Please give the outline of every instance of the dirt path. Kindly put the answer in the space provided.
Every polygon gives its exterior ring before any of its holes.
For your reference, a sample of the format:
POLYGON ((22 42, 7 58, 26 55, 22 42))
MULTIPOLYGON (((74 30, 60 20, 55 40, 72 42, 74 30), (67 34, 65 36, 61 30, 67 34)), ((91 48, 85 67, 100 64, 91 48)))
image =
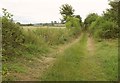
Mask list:
POLYGON ((96 81, 94 80, 98 81, 102 80, 105 81, 107 77, 106 76, 103 72, 101 66, 99 65, 101 65, 97 59, 95 55, 94 57, 95 52, 95 48, 94 41, 92 37, 88 37, 87 44, 87 49, 85 50, 87 50, 86 54, 83 58, 81 62, 81 64, 80 69, 82 78, 81 79, 83 80, 96 81))
POLYGON ((28 80, 33 81, 40 81, 40 79, 44 72, 46 72, 49 67, 53 65, 56 59, 57 55, 63 52, 65 52, 63 51, 79 41, 80 39, 80 37, 71 42, 67 44, 61 46, 56 49, 56 50, 49 54, 40 58, 41 59, 37 58, 34 58, 32 62, 31 60, 29 63, 29 66, 24 65, 25 67, 26 69, 27 67, 27 72, 25 73, 14 73, 13 75, 19 79, 16 80, 26 81, 30 81, 28 80))
POLYGON ((92 55, 90 56, 94 55, 95 50, 94 41, 92 37, 88 37, 87 44, 87 48, 89 55, 92 55))

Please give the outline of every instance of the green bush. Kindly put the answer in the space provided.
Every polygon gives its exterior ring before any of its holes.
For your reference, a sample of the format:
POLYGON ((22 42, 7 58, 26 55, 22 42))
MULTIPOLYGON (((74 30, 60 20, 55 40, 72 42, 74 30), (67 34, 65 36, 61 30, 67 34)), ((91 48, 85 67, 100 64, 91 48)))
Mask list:
POLYGON ((111 38, 118 38, 120 33, 120 28, 118 26, 119 24, 118 19, 117 15, 118 17, 118 11, 119 7, 118 6, 118 2, 110 1, 109 4, 111 7, 112 8, 105 10, 107 11, 104 11, 102 16, 95 16, 95 15, 94 13, 87 16, 87 17, 84 22, 85 26, 86 28, 86 26, 89 27, 89 30, 91 34, 93 34, 97 39, 97 37, 100 38, 108 39, 111 38))
POLYGON ((71 33, 76 36, 80 33, 81 28, 80 24, 81 26, 80 21, 78 18, 74 17, 67 17, 66 27, 71 30, 71 33))
POLYGON ((71 21, 68 21, 68 23, 67 21, 65 25, 67 26, 65 27, 69 29, 72 28, 72 24, 71 21))
POLYGON ((111 38, 115 38, 118 37, 119 29, 116 23, 115 23, 111 21, 106 20, 102 17, 99 18, 94 22, 90 25, 89 29, 90 33, 91 33, 96 37, 107 39, 111 38))
POLYGON ((116 32, 117 27, 115 23, 108 21, 107 21, 100 26, 102 29, 102 31, 100 35, 102 38, 113 38, 117 37, 118 34, 116 33, 117 31, 116 32))
POLYGON ((84 21, 85 27, 86 30, 91 24, 97 20, 97 18, 99 18, 98 14, 94 13, 90 13, 86 18, 84 21))
POLYGON ((3 55, 15 55, 16 51, 14 50, 16 49, 20 47, 21 47, 24 42, 24 37, 22 33, 22 29, 20 29, 19 25, 16 24, 11 20, 6 17, 2 17, 2 43, 3 55))
POLYGON ((88 31, 92 34, 96 33, 95 34, 99 32, 98 28, 99 29, 100 29, 99 26, 102 26, 100 25, 106 21, 101 17, 98 17, 97 20, 91 23, 88 30, 90 30, 88 31))

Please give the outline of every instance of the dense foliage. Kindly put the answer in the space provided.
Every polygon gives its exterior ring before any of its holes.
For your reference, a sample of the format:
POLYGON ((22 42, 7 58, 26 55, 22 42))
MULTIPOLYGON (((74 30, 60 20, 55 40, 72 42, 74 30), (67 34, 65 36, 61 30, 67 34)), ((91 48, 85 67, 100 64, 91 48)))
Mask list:
POLYGON ((22 33, 22 30, 21 30, 19 25, 15 24, 13 20, 12 19, 12 15, 5 10, 7 9, 3 9, 4 16, 2 18, 2 46, 3 52, 2 50, 4 56, 5 55, 13 55, 17 53, 18 51, 15 50, 17 49, 22 46, 22 45, 24 41, 24 37, 22 33))
POLYGON ((90 26, 92 22, 97 21, 95 20, 99 17, 96 13, 92 13, 90 14, 86 17, 86 18, 84 22, 85 26, 85 28, 86 28, 90 26))
POLYGON ((118 31, 118 27, 117 24, 111 21, 104 20, 104 18, 103 17, 99 17, 98 19, 89 26, 90 33, 93 34, 95 34, 93 35, 97 38, 102 38, 106 39, 107 37, 107 39, 111 38, 115 38, 119 36, 118 35, 117 33, 120 31, 118 31))
POLYGON ((112 38, 118 38, 118 35, 120 31, 120 28, 118 26, 118 2, 116 2, 110 1, 109 6, 110 4, 111 8, 106 10, 103 14, 104 15, 100 16, 93 14, 88 15, 87 18, 86 18, 84 23, 87 28, 89 28, 90 33, 94 35, 94 37, 99 38, 107 39, 112 38))
POLYGON ((80 20, 78 18, 74 17, 68 17, 66 23, 66 28, 67 28, 72 31, 70 32, 75 35, 78 35, 79 34, 81 29, 80 20))

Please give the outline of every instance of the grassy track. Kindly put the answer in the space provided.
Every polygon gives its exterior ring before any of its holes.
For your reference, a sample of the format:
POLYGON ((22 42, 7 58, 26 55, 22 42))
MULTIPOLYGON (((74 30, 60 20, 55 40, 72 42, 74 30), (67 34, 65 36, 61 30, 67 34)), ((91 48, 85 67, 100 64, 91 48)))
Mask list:
POLYGON ((83 35, 80 41, 74 45, 72 45, 69 49, 65 50, 65 52, 61 55, 60 56, 53 67, 52 67, 50 71, 48 71, 42 80, 80 80, 81 77, 80 72, 82 71, 79 71, 82 58, 85 54, 86 48, 86 44, 87 38, 86 34, 83 34, 83 35))
POLYGON ((101 42, 94 41, 94 39, 90 37, 89 38, 87 33, 83 33, 79 38, 75 40, 64 45, 61 45, 57 48, 52 50, 52 51, 41 56, 42 55, 35 55, 30 57, 29 54, 28 56, 31 58, 21 57, 17 59, 15 57, 11 62, 7 62, 7 63, 3 65, 3 67, 5 66, 11 69, 10 72, 8 72, 6 77, 2 79, 7 80, 15 80, 20 81, 18 80, 26 81, 30 80, 33 81, 37 81, 41 80, 46 81, 87 81, 102 81, 117 80, 117 76, 118 70, 117 65, 118 67, 118 44, 117 40, 105 40, 101 42))
POLYGON ((64 51, 64 53, 60 54, 55 64, 51 67, 49 71, 47 71, 43 77, 40 79, 47 81, 69 81, 73 80, 87 81, 93 81, 97 80, 98 81, 102 81, 117 80, 117 50, 114 49, 117 49, 117 43, 114 43, 117 41, 111 42, 104 42, 106 41, 100 42, 93 42, 93 39, 89 38, 85 32, 80 40, 80 41, 73 45, 69 48, 64 51), (113 49, 109 48, 112 47, 113 49))

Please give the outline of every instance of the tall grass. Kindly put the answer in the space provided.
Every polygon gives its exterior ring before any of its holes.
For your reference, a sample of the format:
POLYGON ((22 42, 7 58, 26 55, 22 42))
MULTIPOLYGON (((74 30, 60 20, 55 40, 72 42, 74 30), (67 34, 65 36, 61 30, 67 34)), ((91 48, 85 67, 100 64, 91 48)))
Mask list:
POLYGON ((64 44, 72 40, 73 36, 72 38, 68 29, 64 29, 52 28, 51 29, 47 28, 36 28, 34 29, 27 29, 23 30, 23 33, 25 37, 25 44, 24 42, 25 49, 25 53, 27 53, 26 57, 27 56, 30 54, 31 55, 35 55, 40 54, 38 55, 44 54, 49 52, 51 48, 52 47, 62 44, 64 44))
POLYGON ((70 41, 71 37, 70 31, 67 29, 58 29, 54 28, 50 29, 48 28, 46 29, 37 29, 35 32, 37 36, 38 34, 40 38, 41 36, 45 42, 49 45, 55 45, 64 44, 66 42, 70 41))
POLYGON ((64 44, 72 40, 75 36, 71 34, 71 31, 65 28, 60 29, 62 28, 36 28, 34 31, 33 29, 31 30, 32 29, 24 30, 25 39, 25 43, 27 44, 31 44, 43 47, 47 46, 48 47, 57 45, 64 44))
POLYGON ((118 80, 118 40, 106 40, 101 42, 97 42, 95 43, 96 49, 95 56, 98 58, 100 63, 101 63, 101 67, 103 68, 103 72, 105 72, 107 79, 107 80, 114 81, 118 80))

